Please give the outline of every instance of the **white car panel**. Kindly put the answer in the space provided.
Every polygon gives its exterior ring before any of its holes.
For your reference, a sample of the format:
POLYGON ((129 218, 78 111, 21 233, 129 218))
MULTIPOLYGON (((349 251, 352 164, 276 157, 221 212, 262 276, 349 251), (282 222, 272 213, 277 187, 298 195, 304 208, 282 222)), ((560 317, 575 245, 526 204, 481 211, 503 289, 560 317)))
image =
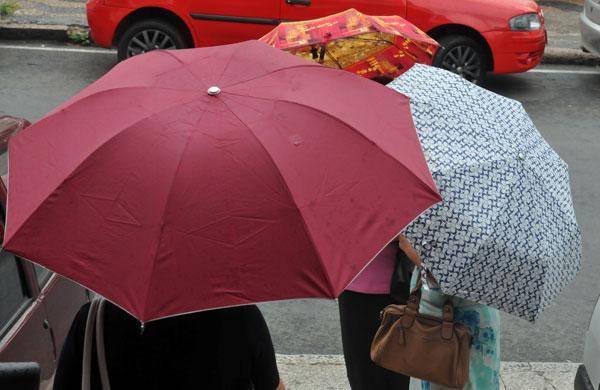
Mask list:
POLYGON ((585 0, 583 11, 580 16, 579 20, 582 42, 583 47, 587 50, 597 55, 600 55, 600 0, 585 0))
POLYGON ((600 300, 598 300, 587 334, 584 352, 584 364, 586 367, 590 381, 595 389, 600 389, 600 300))

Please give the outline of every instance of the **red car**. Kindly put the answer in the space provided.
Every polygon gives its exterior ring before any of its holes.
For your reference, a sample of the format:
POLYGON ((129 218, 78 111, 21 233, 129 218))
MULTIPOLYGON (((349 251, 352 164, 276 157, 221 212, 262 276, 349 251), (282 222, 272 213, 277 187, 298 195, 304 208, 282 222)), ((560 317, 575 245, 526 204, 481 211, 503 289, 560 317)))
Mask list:
MULTIPOLYGON (((82 304, 88 300, 87 291, 79 285, 62 278, 46 269, 1 249, 0 254, 0 362, 36 362, 40 365, 41 389, 52 389, 52 380, 59 353, 72 321, 82 304)), ((3 236, 6 196, 5 176, 7 171, 7 139, 28 125, 27 120, 0 115, 0 182, 0 240, 3 236)))
POLYGON ((399 15, 409 20, 437 40, 444 47, 436 53, 433 64, 460 74, 472 81, 480 81, 486 72, 502 73, 521 72, 535 67, 540 61, 544 51, 546 37, 543 14, 536 2, 532 0, 282 0, 231 0, 227 1, 193 0, 88 0, 87 13, 92 39, 101 47, 117 46, 119 60, 154 49, 169 49, 227 44, 260 37, 282 21, 312 19, 354 8, 364 13, 375 15, 399 15))

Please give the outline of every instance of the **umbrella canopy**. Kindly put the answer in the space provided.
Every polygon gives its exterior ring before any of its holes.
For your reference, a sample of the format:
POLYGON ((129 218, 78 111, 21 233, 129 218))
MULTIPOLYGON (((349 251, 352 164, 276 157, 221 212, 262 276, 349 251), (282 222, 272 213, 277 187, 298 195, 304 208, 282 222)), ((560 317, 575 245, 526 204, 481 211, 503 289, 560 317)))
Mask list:
POLYGON ((313 59, 326 66, 346 70, 368 78, 380 76, 395 78, 412 66, 415 62, 431 64, 434 52, 439 45, 432 39, 414 25, 399 16, 372 16, 361 13, 353 8, 343 12, 315 20, 282 23, 260 39, 271 46, 285 50, 308 59, 313 59))
POLYGON ((542 137, 519 102, 505 98, 476 86, 449 72, 428 66, 417 65, 387 86, 410 97, 414 120, 430 168, 444 201, 430 209, 407 228, 406 235, 422 257, 425 267, 431 270, 445 293, 484 303, 533 321, 569 281, 573 279, 580 267, 581 239, 571 198, 567 165, 542 137))
POLYGON ((10 171, 6 249, 37 262, 101 294, 142 321, 205 309, 281 299, 308 297, 336 297, 377 252, 416 216, 440 199, 430 175, 413 124, 407 98, 373 82, 300 59, 256 41, 239 44, 180 51, 157 51, 129 59, 9 142, 10 171))

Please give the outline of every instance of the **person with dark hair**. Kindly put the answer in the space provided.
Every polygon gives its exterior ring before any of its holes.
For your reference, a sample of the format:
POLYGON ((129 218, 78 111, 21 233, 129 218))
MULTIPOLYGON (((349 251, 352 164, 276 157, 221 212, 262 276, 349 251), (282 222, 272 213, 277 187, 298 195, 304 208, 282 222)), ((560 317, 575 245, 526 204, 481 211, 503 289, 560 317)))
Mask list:
POLYGON ((371 361, 370 352, 371 344, 380 324, 379 312, 391 304, 404 304, 408 297, 410 281, 410 261, 399 247, 398 241, 394 240, 383 249, 372 261, 353 281, 338 298, 343 351, 348 379, 352 390, 409 390, 410 377, 387 370, 377 365, 371 361), (399 272, 405 274, 397 277, 399 272))
MULTIPOLYGON (((110 389, 196 389, 219 390, 285 390, 280 380, 269 330, 259 309, 253 305, 212 310, 177 316, 148 322, 142 328, 139 321, 112 303, 106 301, 102 318, 104 355, 110 389)), ((86 304, 80 309, 73 322, 60 355, 54 382, 54 390, 82 390, 82 382, 86 325, 90 304, 86 304)), ((90 371, 90 390, 109 388, 103 385, 97 355, 98 345, 94 335, 90 371)))

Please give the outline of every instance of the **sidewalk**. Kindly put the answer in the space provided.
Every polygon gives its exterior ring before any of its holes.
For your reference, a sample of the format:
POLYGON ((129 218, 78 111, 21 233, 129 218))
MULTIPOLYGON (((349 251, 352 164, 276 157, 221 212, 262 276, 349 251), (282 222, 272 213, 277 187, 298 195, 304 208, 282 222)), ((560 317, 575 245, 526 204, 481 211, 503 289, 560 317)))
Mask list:
MULTIPOLYGON (((11 16, 0 18, 0 39, 12 39, 68 41, 68 35, 67 31, 88 26, 85 11, 85 0, 0 0, 0 4, 6 1, 17 1, 22 7, 11 16)), ((543 61, 545 63, 562 64, 576 64, 600 66, 600 58, 583 52, 580 47, 580 39, 578 18, 582 8, 583 0, 538 0, 544 11, 548 33, 548 43, 543 61)))
MULTIPOLYGON (((288 390, 349 390, 349 386, 347 381, 343 357, 339 355, 278 355, 277 357, 280 374, 288 390)), ((501 390, 572 390, 575 374, 579 365, 575 363, 534 363, 504 362, 502 366, 501 383, 501 390)))

